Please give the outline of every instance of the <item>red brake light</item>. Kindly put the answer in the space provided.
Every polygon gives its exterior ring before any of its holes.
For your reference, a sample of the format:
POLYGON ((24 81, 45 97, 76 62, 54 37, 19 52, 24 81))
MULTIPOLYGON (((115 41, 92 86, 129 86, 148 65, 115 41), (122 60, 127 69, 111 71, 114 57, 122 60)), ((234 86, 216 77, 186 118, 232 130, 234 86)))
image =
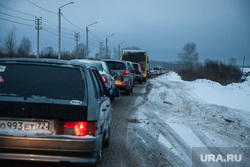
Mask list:
POLYGON ((94 122, 86 122, 82 121, 74 122, 64 122, 58 121, 57 124, 56 130, 56 134, 61 135, 72 135, 81 136, 90 135, 95 136, 96 127, 96 123, 94 122))
POLYGON ((129 75, 129 72, 127 71, 122 71, 121 74, 124 75, 129 75))
POLYGON ((77 133, 78 136, 82 136, 86 135, 87 127, 87 122, 78 122, 77 133))
POLYGON ((106 76, 103 75, 102 78, 104 83, 108 83, 108 81, 106 77, 106 76))
POLYGON ((65 122, 65 129, 75 129, 76 125, 77 127, 76 123, 77 122, 65 122))

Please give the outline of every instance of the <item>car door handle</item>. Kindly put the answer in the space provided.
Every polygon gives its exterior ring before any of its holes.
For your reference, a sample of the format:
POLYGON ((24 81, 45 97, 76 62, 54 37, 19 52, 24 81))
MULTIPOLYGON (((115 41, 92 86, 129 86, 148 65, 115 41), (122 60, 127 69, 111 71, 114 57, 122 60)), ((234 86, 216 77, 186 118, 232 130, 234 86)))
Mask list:
POLYGON ((107 110, 108 109, 104 108, 102 110, 103 112, 107 110))

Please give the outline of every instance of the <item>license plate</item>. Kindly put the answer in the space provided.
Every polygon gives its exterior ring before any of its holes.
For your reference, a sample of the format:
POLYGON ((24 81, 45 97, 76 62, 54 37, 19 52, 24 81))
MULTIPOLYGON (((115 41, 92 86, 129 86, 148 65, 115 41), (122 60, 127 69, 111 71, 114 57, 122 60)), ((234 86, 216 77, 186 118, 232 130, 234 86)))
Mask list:
POLYGON ((21 130, 25 131, 30 130, 43 129, 48 130, 49 128, 49 123, 45 121, 41 121, 37 122, 39 121, 34 122, 28 121, 6 121, 0 120, 0 130, 9 129, 21 130))

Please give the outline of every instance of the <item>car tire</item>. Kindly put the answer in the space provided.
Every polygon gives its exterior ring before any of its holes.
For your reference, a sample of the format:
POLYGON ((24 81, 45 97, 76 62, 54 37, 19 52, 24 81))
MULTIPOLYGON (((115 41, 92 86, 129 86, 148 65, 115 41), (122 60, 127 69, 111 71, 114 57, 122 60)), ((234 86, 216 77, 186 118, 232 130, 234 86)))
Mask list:
POLYGON ((141 78, 139 81, 139 84, 142 84, 143 83, 141 78))

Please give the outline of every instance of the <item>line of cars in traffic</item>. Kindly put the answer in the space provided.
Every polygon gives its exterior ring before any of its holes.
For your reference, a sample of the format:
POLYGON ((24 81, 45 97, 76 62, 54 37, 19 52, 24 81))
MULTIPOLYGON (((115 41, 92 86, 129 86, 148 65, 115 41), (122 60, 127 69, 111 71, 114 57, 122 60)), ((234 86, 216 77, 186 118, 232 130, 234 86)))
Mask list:
POLYGON ((80 163, 88 165, 95 165, 100 159, 102 154, 102 150, 109 143, 112 114, 112 108, 110 100, 114 100, 114 98, 120 96, 120 90, 129 95, 133 92, 133 87, 136 82, 142 83, 143 79, 140 64, 126 61, 112 60, 95 61, 93 60, 71 60, 33 59, 27 58, 15 59, 0 59, 0 160, 42 161, 55 162, 80 163))

